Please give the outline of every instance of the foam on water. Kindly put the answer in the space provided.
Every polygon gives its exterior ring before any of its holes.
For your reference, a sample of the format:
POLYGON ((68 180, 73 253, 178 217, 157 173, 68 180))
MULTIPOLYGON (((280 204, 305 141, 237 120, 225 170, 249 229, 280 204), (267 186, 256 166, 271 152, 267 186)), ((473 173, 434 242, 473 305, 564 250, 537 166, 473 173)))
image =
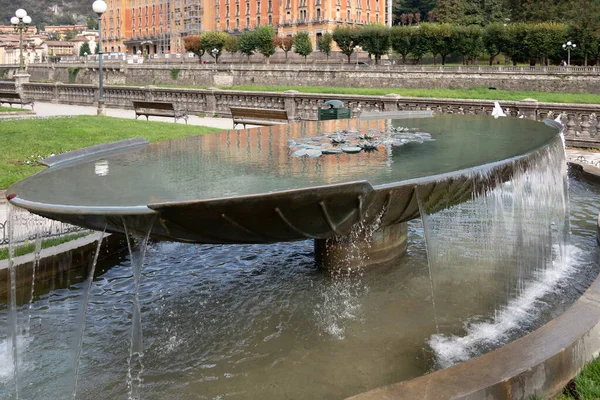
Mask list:
POLYGON ((553 262, 552 266, 540 272, 537 280, 529 284, 518 297, 509 301, 508 305, 496 313, 493 321, 467 323, 465 336, 434 334, 429 341, 430 347, 434 350, 438 367, 444 368, 467 360, 480 354, 482 348, 498 347, 508 341, 515 330, 537 317, 539 310, 537 306, 540 299, 555 289, 560 282, 568 279, 575 267, 580 261, 581 250, 574 246, 568 246, 567 253, 567 262, 563 264, 558 261, 553 262))

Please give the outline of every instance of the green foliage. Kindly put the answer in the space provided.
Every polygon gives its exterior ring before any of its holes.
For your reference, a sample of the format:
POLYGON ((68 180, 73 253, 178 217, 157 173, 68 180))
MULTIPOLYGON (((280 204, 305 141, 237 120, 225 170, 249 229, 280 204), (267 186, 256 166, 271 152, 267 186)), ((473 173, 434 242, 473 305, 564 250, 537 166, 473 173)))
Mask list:
POLYGON ((484 11, 480 0, 462 0, 462 5, 463 13, 462 18, 454 21, 449 21, 457 24, 466 25, 476 25, 483 26, 485 21, 484 11))
POLYGON ((346 55, 348 59, 348 63, 350 63, 350 58, 354 51, 355 46, 359 45, 359 29, 353 28, 346 26, 339 26, 334 29, 333 34, 333 39, 336 43, 342 54, 346 55))
POLYGON ((294 39, 294 52, 305 57, 306 62, 307 56, 311 54, 313 50, 312 45, 309 34, 310 33, 302 31, 297 34, 294 39))
POLYGON ((254 32, 250 32, 246 31, 239 36, 238 41, 238 51, 243 54, 249 58, 252 54, 253 55, 257 48, 254 32))
POLYGON ((597 359, 591 362, 582 370, 581 374, 574 379, 577 392, 580 399, 596 399, 600 398, 600 360, 597 359))
POLYGON ((228 35, 223 47, 224 50, 232 54, 238 52, 239 48, 238 43, 238 39, 236 36, 232 35, 228 35))
POLYGON ((80 69, 76 67, 68 67, 67 69, 69 77, 68 80, 71 84, 75 83, 75 81, 80 69))
POLYGON ((179 72, 180 74, 180 69, 178 68, 171 68, 170 72, 171 78, 171 79, 176 81, 178 78, 179 72))
POLYGON ((442 23, 456 23, 454 24, 462 23, 465 10, 464 11, 464 6, 463 1, 459 0, 438 0, 435 10, 436 17, 436 21, 442 23))
POLYGON ((332 50, 333 37, 331 33, 327 32, 325 32, 318 38, 316 43, 317 45, 317 49, 321 52, 325 54, 326 54, 328 60, 330 54, 332 50))
POLYGON ((79 55, 82 56, 91 55, 92 53, 88 43, 86 40, 81 46, 79 51, 79 55))
POLYGON ((378 64, 382 54, 388 54, 390 47, 390 30, 387 26, 381 25, 366 25, 360 32, 359 41, 362 48, 370 54, 374 56, 376 64, 378 64))
POLYGON ((392 48, 396 53, 400 54, 402 58, 403 64, 405 64, 408 55, 414 47, 415 28, 408 26, 395 26, 391 28, 390 37, 390 43, 392 48))
MULTIPOLYGON (((56 246, 89 235, 89 233, 85 233, 81 233, 71 234, 55 238, 43 239, 41 243, 41 248, 44 249, 56 246)), ((29 243, 21 246, 17 246, 14 250, 14 256, 17 257, 32 253, 35 251, 35 243, 29 243)), ((0 249, 0 260, 8 259, 8 249, 9 248, 5 247, 0 249)))
POLYGON ((86 20, 86 27, 89 29, 93 30, 97 30, 99 27, 98 21, 96 17, 88 17, 86 20))
POLYGON ((466 26, 456 25, 452 27, 453 43, 457 53, 462 55, 464 60, 474 60, 482 53, 484 48, 483 37, 483 30, 480 26, 474 25, 466 26))
POLYGON ((495 57, 506 50, 509 45, 508 31, 503 23, 492 23, 485 27, 483 34, 483 45, 490 58, 489 65, 492 65, 495 57))
POLYGON ((456 50, 455 36, 453 34, 453 25, 446 23, 425 23, 420 25, 420 36, 422 37, 425 46, 434 56, 439 55, 441 56, 441 64, 444 65, 447 56, 451 53, 456 50))
POLYGON ((41 166, 31 166, 22 161, 34 154, 47 156, 99 144, 130 138, 143 137, 152 142, 182 137, 192 136, 219 131, 219 129, 189 125, 119 118, 88 116, 79 116, 68 118, 53 118, 0 121, 0 141, 3 145, 3 150, 0 154, 0 189, 4 189, 15 182, 45 168, 41 166))
POLYGON ((269 25, 264 25, 259 27, 253 32, 255 40, 256 46, 256 50, 263 55, 268 63, 270 57, 274 54, 276 50, 274 42, 275 35, 275 31, 273 27, 269 25))
POLYGON ((219 57, 222 53, 223 48, 226 42, 228 37, 227 33, 221 32, 212 31, 200 34, 200 43, 206 53, 215 59, 216 64, 219 57))

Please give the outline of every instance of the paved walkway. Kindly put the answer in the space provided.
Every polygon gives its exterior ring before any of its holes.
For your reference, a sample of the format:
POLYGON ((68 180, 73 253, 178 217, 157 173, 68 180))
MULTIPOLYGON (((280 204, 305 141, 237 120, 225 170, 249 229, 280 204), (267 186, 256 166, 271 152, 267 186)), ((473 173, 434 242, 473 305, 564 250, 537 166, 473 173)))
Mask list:
MULTIPOLYGON (((86 106, 70 105, 36 102, 35 105, 35 115, 27 115, 23 117, 37 116, 39 117, 58 116, 81 115, 97 115, 97 108, 93 106, 86 106)), ((189 115, 188 124, 193 125, 199 125, 224 129, 233 129, 233 124, 231 118, 203 118, 193 115, 189 115)), ((112 117, 135 119, 135 114, 133 110, 110 108, 106 108, 106 115, 112 117)), ((173 118, 150 117, 152 121, 161 121, 173 123, 173 118)), ((183 124, 184 122, 180 120, 178 123, 183 124)), ((243 125, 238 125, 240 129, 243 125)))

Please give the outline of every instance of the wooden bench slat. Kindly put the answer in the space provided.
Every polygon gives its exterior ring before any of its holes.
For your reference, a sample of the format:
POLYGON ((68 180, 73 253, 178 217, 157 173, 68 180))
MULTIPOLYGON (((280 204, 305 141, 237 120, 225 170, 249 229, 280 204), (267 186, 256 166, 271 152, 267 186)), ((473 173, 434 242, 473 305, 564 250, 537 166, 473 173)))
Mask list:
POLYGON ((23 99, 19 93, 13 92, 0 92, 0 104, 9 104, 12 108, 12 104, 20 104, 21 108, 26 105, 30 105, 33 111, 34 104, 34 100, 23 99))
POLYGON ((148 121, 149 116, 166 117, 173 117, 175 122, 179 119, 184 119, 187 125, 188 114, 184 111, 176 110, 173 103, 165 102, 134 101, 133 102, 134 110, 136 115, 136 119, 140 116, 145 116, 148 121))
POLYGON ((238 124, 243 124, 244 128, 245 128, 247 124, 256 125, 268 126, 283 123, 282 121, 289 122, 287 112, 286 110, 270 109, 263 109, 240 107, 230 107, 231 114, 233 119, 234 127, 238 124))

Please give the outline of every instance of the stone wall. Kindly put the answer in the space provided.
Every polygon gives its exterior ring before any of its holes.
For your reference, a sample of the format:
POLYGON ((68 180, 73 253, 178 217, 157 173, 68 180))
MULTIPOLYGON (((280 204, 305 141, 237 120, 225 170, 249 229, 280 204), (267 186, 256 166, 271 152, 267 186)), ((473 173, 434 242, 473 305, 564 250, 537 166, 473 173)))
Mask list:
MULTIPOLYGON (((490 87, 498 89, 585 93, 600 93, 600 74, 593 67, 579 70, 556 68, 539 68, 534 69, 498 67, 408 67, 398 66, 358 67, 346 64, 308 65, 291 64, 277 65, 251 64, 212 64, 200 65, 188 64, 154 65, 148 64, 132 65, 108 61, 104 67, 104 78, 107 85, 125 84, 132 85, 173 85, 210 87, 215 86, 258 85, 289 86, 333 86, 373 88, 389 87, 406 88, 448 88, 467 89, 477 87, 490 87)), ((32 81, 93 84, 98 82, 98 69, 96 64, 50 65, 30 65, 28 69, 32 81)))

